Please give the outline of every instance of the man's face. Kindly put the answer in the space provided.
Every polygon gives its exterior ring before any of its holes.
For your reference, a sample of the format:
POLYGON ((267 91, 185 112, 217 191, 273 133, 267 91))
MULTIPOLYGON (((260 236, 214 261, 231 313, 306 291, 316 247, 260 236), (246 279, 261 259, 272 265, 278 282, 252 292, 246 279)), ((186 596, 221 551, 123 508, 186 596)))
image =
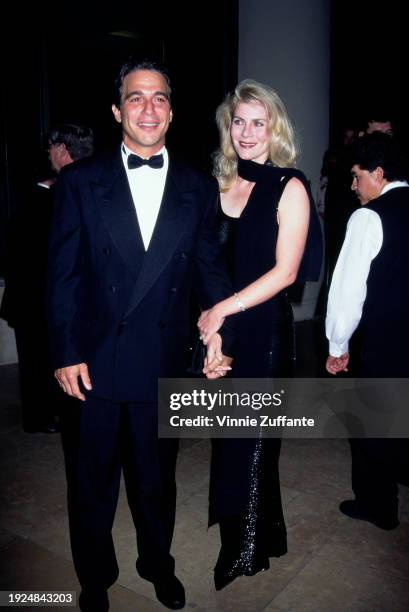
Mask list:
POLYGON ((383 176, 383 172, 381 168, 377 168, 373 171, 365 170, 361 169, 359 165, 355 164, 351 169, 352 177, 352 183, 351 188, 356 194, 362 206, 366 204, 371 200, 377 198, 380 194, 384 185, 383 176))
POLYGON ((58 173, 62 168, 65 164, 65 151, 66 151, 64 143, 53 143, 49 140, 48 147, 48 152, 51 166, 54 171, 58 173))
POLYGON ((352 129, 347 128, 344 130, 343 137, 343 142, 344 146, 346 146, 352 143, 355 139, 355 131, 352 129))
POLYGON ((172 112, 167 92, 166 80, 159 72, 148 70, 138 70, 128 74, 124 80, 120 109, 113 105, 112 109, 115 118, 122 126, 124 143, 133 151, 146 159, 158 152, 165 143, 165 136, 172 118, 172 112))
POLYGON ((387 134, 391 136, 393 135, 393 130, 391 122, 389 121, 384 122, 370 121, 367 128, 366 133, 370 134, 374 132, 382 132, 387 134))

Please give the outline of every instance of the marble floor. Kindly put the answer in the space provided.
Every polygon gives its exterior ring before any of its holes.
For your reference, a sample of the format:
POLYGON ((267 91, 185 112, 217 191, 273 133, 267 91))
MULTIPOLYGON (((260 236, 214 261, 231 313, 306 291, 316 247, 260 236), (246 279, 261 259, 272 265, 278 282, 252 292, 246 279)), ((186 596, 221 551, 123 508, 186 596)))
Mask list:
MULTIPOLYGON (((348 519, 338 511, 339 501, 351 497, 349 473, 350 465, 349 447, 346 440, 284 440, 280 466, 284 509, 288 532, 289 554, 271 562, 270 570, 251 578, 241 577, 220 592, 213 590, 212 571, 218 552, 218 527, 207 528, 207 501, 209 462, 209 444, 207 440, 186 440, 182 443, 178 466, 178 502, 176 528, 172 551, 176 559, 177 574, 185 584, 187 597, 186 609, 198 612, 407 612, 409 597, 409 488, 400 487, 400 527, 393 531, 385 532, 368 523, 348 519)), ((27 434, 21 430, 16 365, 0 366, 0 436, 1 440, 0 535, 0 590, 78 591, 79 587, 71 561, 66 510, 63 459, 59 435, 27 434)), ((136 547, 133 527, 123 488, 114 525, 114 537, 120 569, 119 581, 110 589, 111 610, 115 612, 152 612, 166 609, 155 599, 152 585, 138 577, 135 571, 136 547)))

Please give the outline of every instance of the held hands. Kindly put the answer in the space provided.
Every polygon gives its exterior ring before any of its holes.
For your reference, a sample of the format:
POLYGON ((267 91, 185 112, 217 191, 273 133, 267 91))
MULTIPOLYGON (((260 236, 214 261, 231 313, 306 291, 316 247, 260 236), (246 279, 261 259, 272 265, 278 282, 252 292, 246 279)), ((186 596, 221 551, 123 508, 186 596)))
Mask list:
POLYGON ((216 305, 211 308, 211 309, 203 311, 198 321, 198 327, 201 335, 201 339, 206 346, 210 339, 220 328, 223 324, 225 318, 220 312, 216 305))
POLYGON ((91 381, 89 376, 87 364, 85 363, 80 363, 80 364, 56 369, 54 375, 63 391, 69 395, 85 402, 85 396, 80 390, 78 382, 78 377, 80 377, 82 383, 87 390, 91 390, 92 388, 91 381))
POLYGON ((231 364, 233 360, 231 357, 224 356, 221 349, 222 345, 222 340, 220 334, 215 333, 208 342, 207 347, 207 355, 205 359, 205 367, 203 368, 203 372, 207 377, 209 379, 216 379, 225 376, 227 372, 231 370, 231 364))
POLYGON ((347 352, 342 355, 338 357, 328 356, 326 364, 326 370, 331 374, 335 375, 340 372, 343 371, 347 372, 348 370, 349 357, 349 353, 347 352))

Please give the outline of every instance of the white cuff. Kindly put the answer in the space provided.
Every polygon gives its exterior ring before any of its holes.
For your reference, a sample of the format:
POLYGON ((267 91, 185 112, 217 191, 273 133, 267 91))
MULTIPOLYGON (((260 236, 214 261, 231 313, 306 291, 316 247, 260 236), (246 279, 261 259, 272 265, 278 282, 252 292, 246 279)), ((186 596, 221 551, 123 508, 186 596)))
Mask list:
POLYGON ((345 342, 341 344, 338 344, 333 342, 329 342, 329 353, 331 356, 338 357, 348 352, 348 341, 345 342))

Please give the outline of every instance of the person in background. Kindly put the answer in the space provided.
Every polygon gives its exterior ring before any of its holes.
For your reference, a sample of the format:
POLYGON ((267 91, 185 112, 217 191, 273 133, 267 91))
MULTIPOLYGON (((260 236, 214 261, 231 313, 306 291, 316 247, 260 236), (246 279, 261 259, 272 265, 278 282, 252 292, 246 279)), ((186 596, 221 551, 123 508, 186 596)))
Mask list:
MULTIPOLYGON (((407 378, 409 374, 407 351, 409 340, 409 291, 406 277, 409 264, 409 187, 405 176, 403 159, 397 144, 389 135, 376 131, 358 138, 351 151, 352 188, 362 205, 350 218, 344 242, 334 272, 329 293, 326 322, 326 334, 329 341, 329 354, 326 364, 327 371, 332 375, 349 370, 349 342, 359 325, 361 335, 361 353, 356 375, 365 378, 407 378)), ((398 511, 398 481, 409 484, 409 448, 407 439, 350 438, 352 461, 352 488, 356 499, 342 501, 340 511, 349 517, 368 521, 385 530, 395 529, 399 524, 398 511)))
POLYGON ((77 160, 91 156, 94 150, 93 132, 89 127, 73 124, 61 124, 56 126, 49 132, 47 148, 52 169, 55 174, 42 179, 29 189, 12 222, 10 263, 6 279, 6 286, 2 304, 1 315, 14 330, 17 348, 21 401, 22 429, 28 433, 56 433, 59 429, 56 417, 60 400, 62 395, 53 377, 48 348, 48 333, 46 315, 46 286, 48 259, 47 255, 50 224, 52 215, 53 205, 54 187, 61 169, 77 160))
POLYGON ((358 136, 358 130, 348 123, 340 135, 339 142, 326 152, 323 163, 324 175, 320 180, 325 182, 325 190, 324 197, 320 196, 317 204, 324 220, 325 246, 325 272, 322 290, 325 294, 323 309, 325 313, 327 293, 337 258, 343 242, 347 223, 350 216, 357 207, 356 197, 350 191, 348 162, 346 160, 348 148, 358 136))
POLYGON ((329 180, 333 178, 334 173, 339 170, 338 165, 345 149, 349 145, 357 138, 357 130, 350 124, 346 124, 347 125, 342 131, 342 142, 339 144, 326 150, 323 157, 322 166, 320 172, 320 177, 317 191, 316 204, 318 212, 321 218, 325 220, 326 194, 329 180))
POLYGON ((370 134, 376 132, 381 132, 393 137, 394 132, 392 119, 389 113, 384 110, 377 109, 372 112, 366 122, 366 126, 364 130, 359 133, 360 137, 366 134, 370 134))

